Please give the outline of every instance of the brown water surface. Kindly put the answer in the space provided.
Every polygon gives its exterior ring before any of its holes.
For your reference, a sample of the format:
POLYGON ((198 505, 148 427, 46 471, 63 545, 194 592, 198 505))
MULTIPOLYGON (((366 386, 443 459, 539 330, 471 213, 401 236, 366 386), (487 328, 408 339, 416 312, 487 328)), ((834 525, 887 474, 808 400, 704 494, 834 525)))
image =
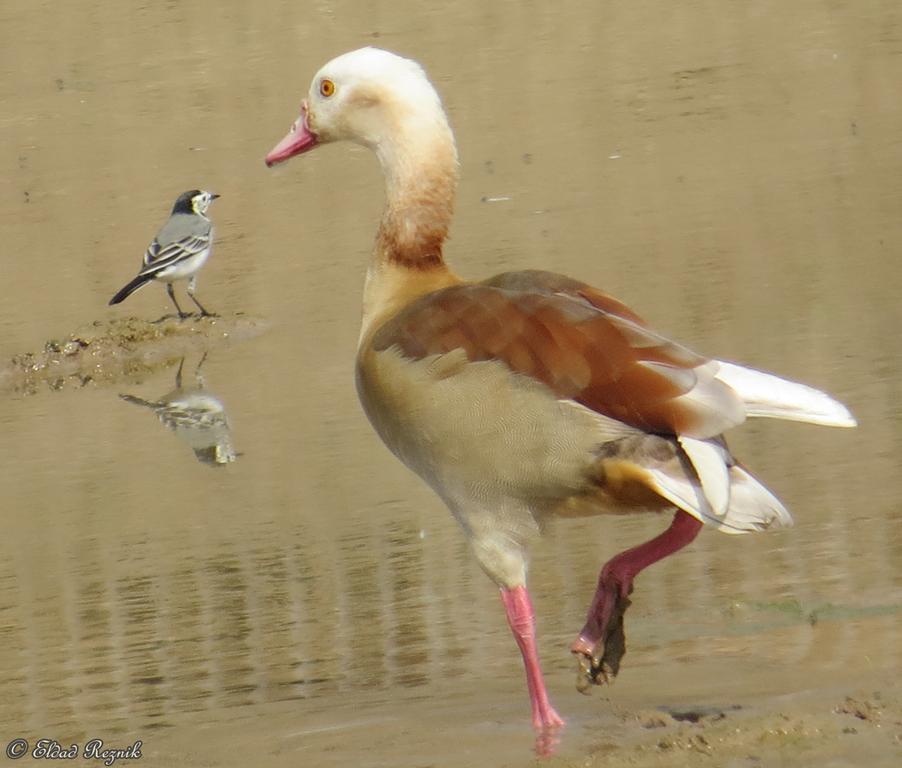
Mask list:
MULTIPOLYGON (((211 210, 219 242, 197 288, 203 304, 229 318, 245 312, 271 326, 264 335, 209 350, 199 386, 224 409, 234 462, 198 461, 197 445, 119 394, 158 404, 173 389, 177 361, 109 383, 5 392, 0 402, 2 489, 0 552, 0 740, 145 742, 141 765, 521 766, 533 760, 524 682, 495 589, 472 561, 460 532, 437 499, 379 444, 357 404, 352 374, 363 273, 382 199, 378 166, 365 150, 332 146, 270 172, 261 160, 292 120, 312 74, 331 56, 370 43, 422 60, 442 94, 459 141, 463 174, 448 258, 464 276, 535 266, 575 275, 621 297, 659 328, 702 352, 759 366, 828 390, 849 404, 862 424, 856 432, 782 423, 751 423, 730 436, 734 448, 796 514, 795 529, 752 538, 704 534, 690 549, 641 575, 628 621, 629 655, 615 688, 578 697, 567 645, 582 622, 598 569, 607 557, 658 532, 665 521, 653 517, 560 522, 536 551, 531 575, 550 690, 569 725, 558 747, 561 764, 605 764, 645 738, 640 713, 662 709, 760 714, 731 756, 743 761, 767 748, 798 766, 814 753, 792 753, 820 733, 831 765, 899 765, 902 724, 889 715, 868 731, 866 718, 834 712, 858 688, 892 697, 902 659, 902 516, 899 258, 902 246, 902 9, 897 2, 614 3, 214 2, 34 2, 0 5, 0 226, 4 293, 0 308, 0 359, 35 349, 94 319, 135 315, 151 320, 170 310, 164 290, 152 285, 114 309, 105 302, 136 271, 144 248, 180 191, 198 186, 223 194, 211 210), (785 740, 769 719, 783 714, 808 723, 808 736, 785 740)), ((703 748, 652 737, 646 757, 703 748)), ((183 365, 191 382, 203 348, 183 365)))

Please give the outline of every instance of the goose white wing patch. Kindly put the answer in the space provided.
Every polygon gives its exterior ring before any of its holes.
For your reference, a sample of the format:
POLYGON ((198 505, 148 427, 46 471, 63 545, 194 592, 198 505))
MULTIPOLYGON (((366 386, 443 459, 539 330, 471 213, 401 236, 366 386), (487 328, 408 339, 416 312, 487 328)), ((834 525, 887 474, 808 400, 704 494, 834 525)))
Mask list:
POLYGON ((649 469, 648 472, 654 483, 654 488, 661 496, 706 524, 724 533, 737 534, 792 527, 793 523, 791 515, 777 498, 763 485, 743 469, 734 465, 728 471, 730 482, 730 502, 725 514, 721 516, 714 515, 700 486, 685 476, 677 476, 662 469, 649 469))
POLYGON ((683 450, 689 458, 698 476, 705 497, 710 505, 711 511, 716 517, 723 517, 727 512, 730 501, 730 480, 727 462, 728 454, 722 446, 715 442, 683 436, 679 436, 678 440, 683 450))
POLYGON ((776 418, 837 427, 855 427, 858 423, 845 406, 820 390, 753 369, 718 360, 710 362, 707 366, 714 374, 715 378, 730 387, 745 404, 745 410, 748 416, 776 418))

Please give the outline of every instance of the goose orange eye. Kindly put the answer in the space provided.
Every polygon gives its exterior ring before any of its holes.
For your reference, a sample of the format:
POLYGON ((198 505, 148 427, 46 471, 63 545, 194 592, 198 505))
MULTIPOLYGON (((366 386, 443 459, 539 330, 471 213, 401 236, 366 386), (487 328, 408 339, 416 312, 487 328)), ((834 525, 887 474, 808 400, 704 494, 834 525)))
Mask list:
POLYGON ((334 82, 328 79, 323 79, 320 84, 320 92, 322 96, 327 97, 331 97, 335 92, 335 86, 334 82))

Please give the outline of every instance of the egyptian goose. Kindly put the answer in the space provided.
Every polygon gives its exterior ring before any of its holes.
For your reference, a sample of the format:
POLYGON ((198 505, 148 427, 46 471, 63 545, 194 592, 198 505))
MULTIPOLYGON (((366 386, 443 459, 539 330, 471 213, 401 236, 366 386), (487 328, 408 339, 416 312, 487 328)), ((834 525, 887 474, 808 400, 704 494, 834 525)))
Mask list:
POLYGON ((671 526, 658 537, 615 556, 602 568, 588 616, 571 649, 580 662, 582 686, 609 681, 617 673, 625 648, 622 619, 638 572, 690 543, 704 524, 730 534, 790 526, 791 517, 780 501, 735 460, 720 435, 753 415, 845 427, 856 426, 847 408, 818 390, 731 363, 706 358, 657 334, 626 306, 585 283, 547 271, 508 272, 478 283, 462 280, 446 267, 442 251, 452 213, 459 168, 455 142, 439 97, 419 64, 380 49, 364 48, 334 58, 316 74, 292 129, 265 158, 269 167, 326 143, 347 140, 373 149, 383 168, 387 199, 366 277, 356 370, 357 389, 367 415, 386 446, 435 490, 459 521, 481 566, 500 588, 503 605, 524 662, 534 727, 546 733, 564 723, 549 701, 537 654, 534 612, 526 585, 528 546, 548 516, 676 509, 671 526))

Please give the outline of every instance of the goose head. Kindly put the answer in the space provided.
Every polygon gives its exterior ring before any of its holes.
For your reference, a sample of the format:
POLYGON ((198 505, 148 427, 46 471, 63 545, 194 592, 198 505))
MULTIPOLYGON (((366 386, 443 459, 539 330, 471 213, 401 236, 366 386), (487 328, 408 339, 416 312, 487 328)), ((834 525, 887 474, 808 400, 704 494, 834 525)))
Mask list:
POLYGON ((266 165, 272 166, 323 144, 346 140, 373 149, 385 165, 390 165, 396 157, 399 145, 410 148, 439 137, 453 143, 441 101, 421 66, 416 62, 381 49, 367 47, 344 54, 330 61, 317 72, 301 105, 300 114, 286 136, 266 155, 266 165))

